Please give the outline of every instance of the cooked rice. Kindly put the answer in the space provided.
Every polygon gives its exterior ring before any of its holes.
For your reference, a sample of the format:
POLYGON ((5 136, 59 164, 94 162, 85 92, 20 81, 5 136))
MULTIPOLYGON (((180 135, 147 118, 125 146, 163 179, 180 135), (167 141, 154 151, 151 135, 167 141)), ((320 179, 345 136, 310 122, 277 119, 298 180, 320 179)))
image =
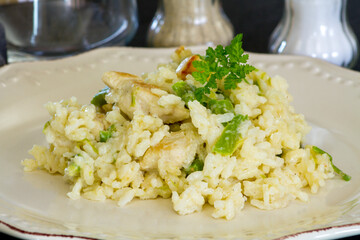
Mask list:
MULTIPOLYGON (((292 201, 296 199, 306 202, 309 198, 307 188, 314 194, 325 184, 325 180, 334 176, 328 154, 312 154, 309 146, 301 148, 301 143, 309 129, 303 115, 295 113, 293 107, 289 105, 292 99, 287 90, 288 85, 284 79, 278 76, 272 77, 261 71, 254 71, 247 75, 247 80, 238 84, 236 89, 231 90, 229 96, 234 105, 236 114, 247 115, 249 119, 242 128, 243 143, 230 157, 211 152, 212 148, 224 129, 222 123, 231 120, 235 115, 231 113, 216 115, 196 101, 188 103, 189 119, 173 124, 165 124, 157 115, 149 115, 145 112, 135 111, 132 119, 127 119, 116 104, 120 97, 116 90, 112 90, 106 95, 107 111, 101 111, 92 104, 80 105, 75 97, 68 100, 45 104, 51 118, 44 128, 44 133, 49 147, 35 145, 30 151, 33 159, 26 159, 22 162, 26 171, 42 169, 51 173, 60 173, 72 186, 67 196, 72 199, 84 198, 99 201, 110 199, 116 200, 119 206, 123 206, 135 199, 171 198, 174 210, 182 215, 201 211, 206 202, 214 207, 212 217, 231 219, 247 203, 261 209, 273 209, 285 207, 292 201), (203 171, 195 171, 187 176, 183 170, 191 164, 196 154, 204 163, 203 171), (99 133, 107 129, 112 125, 117 129, 106 142, 100 142, 99 133), (172 142, 174 132, 187 141, 172 142), (168 154, 159 154, 158 148, 169 148, 168 154), (185 161, 178 161, 181 157, 185 161)), ((160 65, 155 72, 144 74, 143 80, 158 87, 150 90, 160 98, 157 104, 164 108, 184 106, 184 102, 172 92, 171 86, 179 80, 175 71, 182 60, 192 55, 191 51, 180 48, 172 55, 172 62, 160 65)), ((194 85, 199 85, 189 73, 185 81, 194 85)))

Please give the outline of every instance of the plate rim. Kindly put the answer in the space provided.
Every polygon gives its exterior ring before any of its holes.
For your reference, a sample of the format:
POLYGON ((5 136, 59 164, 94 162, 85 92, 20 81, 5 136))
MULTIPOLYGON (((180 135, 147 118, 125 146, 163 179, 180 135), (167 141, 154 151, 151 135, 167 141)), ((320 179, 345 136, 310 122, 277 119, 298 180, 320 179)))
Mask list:
MULTIPOLYGON (((161 51, 162 54, 172 52, 175 48, 154 48, 132 47, 103 47, 105 48, 100 48, 76 55, 60 59, 55 59, 32 62, 25 62, 13 63, 0 67, 0 75, 4 72, 11 70, 14 68, 21 68, 24 66, 29 66, 32 64, 56 64, 85 58, 89 54, 95 54, 99 52, 116 49, 120 51, 143 51, 150 52, 161 51)), ((260 57, 269 58, 275 57, 279 59, 302 60, 313 62, 325 70, 329 68, 337 70, 340 75, 346 75, 354 81, 360 81, 360 72, 353 70, 340 67, 322 60, 305 56, 289 55, 268 54, 260 53, 246 52, 252 55, 256 55, 260 57)), ((77 238, 82 239, 94 239, 89 237, 61 234, 49 234, 34 232, 29 232, 23 229, 18 228, 0 219, 0 230, 11 235, 16 234, 30 235, 46 237, 54 237, 57 239, 77 238)), ((283 236, 275 239, 283 240, 284 239, 298 239, 307 234, 315 234, 319 232, 324 233, 343 229, 352 228, 355 234, 360 234, 360 222, 356 222, 349 224, 343 224, 335 226, 326 227, 309 230, 283 236)), ((207 46, 199 46, 190 48, 193 50, 204 50, 207 46)), ((348 234, 344 233, 341 237, 353 236, 353 234, 348 234)))

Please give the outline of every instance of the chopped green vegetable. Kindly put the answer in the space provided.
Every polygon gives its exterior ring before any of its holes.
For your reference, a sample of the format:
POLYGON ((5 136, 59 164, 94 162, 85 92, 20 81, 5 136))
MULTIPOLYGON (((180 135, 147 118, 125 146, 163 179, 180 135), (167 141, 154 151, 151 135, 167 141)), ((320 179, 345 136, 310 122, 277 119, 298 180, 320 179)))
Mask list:
POLYGON ((113 133, 116 131, 115 125, 111 125, 108 129, 109 130, 104 131, 100 131, 100 142, 107 142, 109 138, 111 138, 113 133))
POLYGON ((204 166, 204 162, 197 157, 196 157, 189 167, 185 169, 184 170, 186 174, 187 175, 188 175, 196 171, 202 171, 204 166))
POLYGON ((131 105, 129 106, 134 107, 136 104, 136 100, 135 91, 132 91, 131 94, 131 105))
POLYGON ((107 142, 108 139, 111 138, 112 134, 112 132, 108 131, 100 131, 100 142, 107 142))
POLYGON ((98 154, 99 153, 97 148, 91 143, 91 141, 86 138, 83 140, 83 145, 88 144, 91 148, 94 153, 98 154))
POLYGON ((44 126, 43 129, 43 133, 45 133, 45 131, 50 125, 50 121, 47 121, 44 126))
POLYGON ((76 177, 80 175, 80 166, 78 166, 75 162, 71 162, 67 165, 69 166, 66 168, 67 175, 71 177, 76 177))
MULTIPOLYGON (((193 86, 183 81, 179 81, 173 85, 172 88, 177 96, 181 97, 183 101, 187 104, 190 101, 198 100, 201 104, 208 108, 215 114, 234 113, 234 109, 233 105, 229 99, 220 100, 212 99, 203 94, 199 94, 201 95, 201 99, 196 99, 195 95, 197 94, 197 89, 193 86)), ((201 87, 200 90, 202 90, 201 87)))
POLYGON ((205 92, 205 89, 202 87, 200 87, 196 89, 194 95, 195 93, 195 96, 196 100, 202 104, 203 106, 207 107, 208 103, 211 99, 205 92))
POLYGON ((217 100, 211 99, 208 104, 208 108, 210 109, 213 114, 221 114, 230 113, 234 113, 234 109, 233 105, 229 99, 219 100, 217 100))
POLYGON ((311 150, 315 152, 317 154, 326 154, 329 158, 331 164, 335 172, 341 176, 343 180, 348 181, 350 181, 351 177, 351 176, 348 175, 341 170, 333 164, 333 161, 332 156, 323 150, 315 146, 314 147, 313 145, 311 150))
POLYGON ((96 106, 100 107, 106 104, 107 103, 105 99, 105 95, 109 92, 109 87, 105 87, 105 88, 101 90, 96 94, 94 96, 92 100, 91 99, 91 104, 95 105, 96 106))
POLYGON ((172 88, 175 94, 181 98, 186 104, 190 101, 194 101, 195 99, 195 90, 196 90, 195 86, 190 85, 183 81, 179 81, 173 85, 172 88))
POLYGON ((263 94, 268 88, 271 83, 269 82, 271 81, 269 76, 264 72, 263 72, 259 75, 261 76, 256 76, 256 78, 254 80, 254 85, 257 85, 259 89, 259 95, 263 95, 263 94))
POLYGON ((237 148, 241 143, 242 141, 242 136, 240 132, 241 130, 242 124, 249 118, 246 116, 244 116, 240 114, 234 117, 227 125, 224 129, 222 133, 216 143, 213 149, 213 152, 218 153, 224 155, 231 155, 237 148))
POLYGON ((253 66, 246 64, 248 58, 248 54, 244 54, 244 50, 242 48, 242 34, 238 34, 231 42, 231 44, 225 47, 219 45, 214 49, 210 47, 206 50, 206 56, 200 56, 200 60, 194 61, 192 64, 197 71, 192 72, 192 77, 205 86, 198 88, 195 94, 197 100, 201 102, 203 95, 210 93, 210 89, 217 89, 219 88, 217 80, 224 80, 224 89, 235 89, 240 82, 244 80, 247 74, 256 69, 253 66))
POLYGON ((116 128, 114 124, 112 124, 108 129, 109 131, 114 132, 116 131, 116 128))

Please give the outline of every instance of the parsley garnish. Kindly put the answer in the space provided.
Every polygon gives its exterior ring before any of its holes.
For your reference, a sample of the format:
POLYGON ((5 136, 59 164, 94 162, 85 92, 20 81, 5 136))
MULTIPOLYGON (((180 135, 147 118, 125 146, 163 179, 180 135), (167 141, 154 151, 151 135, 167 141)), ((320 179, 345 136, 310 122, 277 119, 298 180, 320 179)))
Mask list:
POLYGON ((248 58, 248 54, 244 54, 244 50, 242 48, 242 34, 238 34, 231 42, 231 44, 225 47, 219 45, 214 49, 210 47, 206 50, 206 56, 199 56, 200 60, 195 61, 192 63, 196 70, 192 74, 195 80, 203 84, 203 87, 197 88, 195 94, 196 99, 200 102, 206 101, 206 94, 210 94, 211 90, 209 89, 219 89, 217 80, 222 80, 224 81, 223 85, 225 90, 233 89, 237 88, 237 84, 244 80, 246 75, 256 69, 253 66, 246 64, 248 58))

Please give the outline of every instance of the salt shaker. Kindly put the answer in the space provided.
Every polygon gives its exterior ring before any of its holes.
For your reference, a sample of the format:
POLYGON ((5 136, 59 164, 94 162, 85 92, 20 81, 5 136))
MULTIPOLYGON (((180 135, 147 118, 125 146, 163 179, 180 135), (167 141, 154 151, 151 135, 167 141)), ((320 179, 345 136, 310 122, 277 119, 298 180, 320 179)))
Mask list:
POLYGON ((158 0, 158 7, 149 29, 147 39, 147 45, 155 47, 170 47, 182 45, 192 46, 193 45, 213 45, 220 44, 227 45, 233 37, 234 33, 233 27, 223 11, 220 0, 158 0))
POLYGON ((358 44, 356 38, 349 25, 347 20, 346 9, 347 0, 285 0, 285 7, 283 17, 271 36, 268 50, 273 53, 305 55, 325 60, 337 65, 352 68, 355 64, 358 57, 358 44))

